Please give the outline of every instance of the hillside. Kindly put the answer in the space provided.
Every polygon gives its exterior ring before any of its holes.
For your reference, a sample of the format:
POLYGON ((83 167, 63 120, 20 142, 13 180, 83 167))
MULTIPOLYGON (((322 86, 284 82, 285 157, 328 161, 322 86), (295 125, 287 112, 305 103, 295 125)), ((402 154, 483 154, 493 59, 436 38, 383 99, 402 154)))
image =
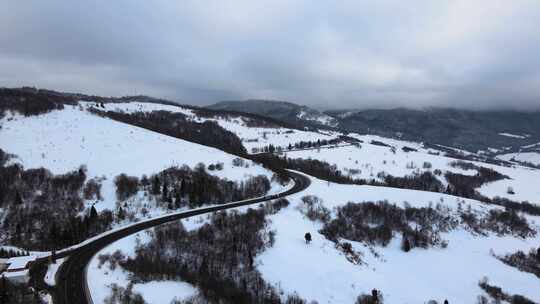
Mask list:
POLYGON ((438 108, 430 108, 419 110, 401 108, 386 110, 371 109, 361 110, 332 110, 323 112, 307 107, 284 101, 247 100, 245 101, 227 101, 208 106, 209 109, 243 111, 269 117, 293 124, 319 128, 326 128, 330 127, 345 132, 353 132, 363 134, 371 134, 420 142, 450 146, 473 152, 483 152, 489 154, 497 154, 517 152, 524 147, 535 144, 540 143, 540 112, 492 111, 473 111, 438 108))
POLYGON ((339 129, 362 133, 367 133, 390 137, 399 137, 407 140, 420 141, 451 146, 474 152, 481 150, 498 153, 506 151, 517 151, 520 147, 540 142, 540 112, 488 111, 473 111, 433 108, 422 110, 400 109, 384 110, 338 111, 331 111, 326 113, 339 120, 339 129))
MULTIPOLYGON (((520 165, 520 161, 537 161, 530 154, 504 154, 499 162, 458 148, 374 134, 346 133, 311 124, 300 129, 280 120, 232 110, 210 110, 140 97, 118 99, 43 91, 19 91, 5 103, 0 121, 1 227, 0 244, 47 251, 75 245, 104 232, 148 218, 205 205, 276 193, 290 186, 277 173, 287 168, 303 172, 311 181, 310 188, 283 199, 184 220, 152 228, 112 243, 94 256, 88 267, 89 286, 94 303, 168 303, 221 301, 229 303, 368 303, 374 288, 386 304, 442 302, 473 303, 479 298, 494 299, 502 294, 508 303, 520 303, 519 298, 538 299, 536 268, 529 264, 536 259, 540 228, 540 193, 534 182, 540 178, 540 170, 520 165), (332 277, 324 287, 319 283, 332 277)), ((508 130, 496 133, 510 144, 515 139, 532 154, 538 146, 521 143, 534 135, 518 135, 508 130)), ((54 275, 63 260, 49 266, 46 277, 49 284, 55 285, 54 275)), ((294 105, 282 104, 294 112, 294 105)))
MULTIPOLYGON (((284 126, 276 122, 266 120, 260 117, 255 117, 239 112, 222 111, 218 110, 209 112, 196 108, 177 105, 163 105, 161 104, 132 101, 126 102, 104 103, 103 107, 93 107, 96 105, 91 102, 83 103, 86 108, 91 109, 93 108, 99 111, 126 114, 149 113, 161 111, 171 113, 176 113, 181 114, 183 119, 197 123, 214 122, 222 128, 234 134, 240 139, 241 143, 248 153, 256 153, 261 152, 270 145, 285 148, 291 145, 293 146, 300 142, 311 142, 335 140, 342 134, 334 131, 305 130, 301 130, 284 126)), ((177 117, 173 119, 181 119, 177 117)))
POLYGON ((315 109, 306 106, 302 106, 289 102, 281 101, 259 100, 246 100, 244 101, 224 101, 208 106, 209 109, 236 111, 251 113, 269 117, 299 126, 306 126, 318 128, 324 127, 325 128, 338 126, 335 118, 325 114, 315 109))

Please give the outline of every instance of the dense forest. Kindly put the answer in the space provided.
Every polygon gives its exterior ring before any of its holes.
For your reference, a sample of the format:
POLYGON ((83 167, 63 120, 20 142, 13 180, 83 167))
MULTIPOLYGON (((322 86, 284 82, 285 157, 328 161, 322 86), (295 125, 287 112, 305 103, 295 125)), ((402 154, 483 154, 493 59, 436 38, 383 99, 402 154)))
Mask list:
POLYGON ((0 117, 2 117, 6 110, 9 110, 27 116, 43 114, 58 109, 63 109, 63 104, 74 104, 77 102, 72 98, 60 95, 52 94, 50 92, 38 90, 32 88, 14 89, 0 88, 0 117))

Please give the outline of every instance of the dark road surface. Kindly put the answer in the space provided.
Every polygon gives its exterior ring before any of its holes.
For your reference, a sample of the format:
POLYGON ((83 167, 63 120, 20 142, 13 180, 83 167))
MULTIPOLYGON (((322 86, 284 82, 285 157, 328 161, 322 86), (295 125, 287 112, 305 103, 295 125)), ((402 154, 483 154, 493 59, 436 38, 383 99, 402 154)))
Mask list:
POLYGON ((193 216, 248 205, 255 204, 274 199, 280 198, 303 191, 310 185, 310 181, 307 177, 293 172, 289 172, 291 178, 294 180, 295 184, 292 188, 284 192, 278 194, 219 205, 189 210, 180 213, 172 214, 138 223, 113 232, 91 241, 78 248, 57 254, 57 258, 68 257, 66 261, 60 267, 56 275, 56 285, 53 298, 55 304, 92 304, 91 299, 86 280, 86 271, 85 269, 94 255, 108 245, 122 238, 140 231, 160 225, 169 222, 193 216))

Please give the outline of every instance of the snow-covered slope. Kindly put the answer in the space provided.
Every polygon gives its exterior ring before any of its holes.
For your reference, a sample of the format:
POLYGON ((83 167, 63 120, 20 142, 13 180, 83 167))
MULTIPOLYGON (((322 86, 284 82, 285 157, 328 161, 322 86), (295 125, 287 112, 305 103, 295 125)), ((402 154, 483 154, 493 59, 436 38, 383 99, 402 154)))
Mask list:
MULTIPOLYGON (((383 173, 401 177, 417 172, 440 169, 443 173, 447 171, 467 175, 475 175, 477 170, 464 170, 449 164, 457 160, 440 155, 435 155, 433 150, 423 148, 421 143, 410 142, 370 135, 351 135, 363 141, 360 148, 353 146, 341 147, 330 149, 313 150, 286 152, 287 156, 293 158, 309 158, 321 160, 335 165, 345 174, 355 178, 382 180, 383 173), (403 151, 403 146, 418 150, 407 152, 403 151), (385 143, 390 146, 383 146, 371 143, 372 141, 385 143)), ((477 190, 482 194, 491 198, 498 196, 508 198, 515 201, 527 201, 540 205, 540 188, 536 186, 540 178, 540 170, 519 166, 508 167, 478 162, 471 162, 477 165, 493 169, 500 173, 508 176, 509 178, 485 184, 477 190), (509 186, 514 190, 514 194, 507 193, 509 186)), ((438 177, 444 185, 448 184, 442 175, 438 177)))
POLYGON ((524 152, 520 153, 511 153, 499 155, 497 157, 503 160, 510 161, 515 160, 520 162, 524 162, 531 163, 535 165, 540 165, 540 153, 538 152, 524 152))
MULTIPOLYGON (((312 185, 305 191, 290 198, 291 205, 271 217, 271 229, 276 231, 276 244, 257 257, 258 268, 266 280, 280 287, 287 293, 297 292, 302 298, 320 303, 353 303, 359 294, 369 294, 373 287, 382 291, 386 304, 425 303, 432 298, 440 303, 447 299, 452 303, 476 303, 476 297, 483 293, 477 283, 486 275, 492 284, 503 287, 509 293, 523 295, 532 299, 540 299, 537 277, 508 266, 493 257, 491 253, 499 254, 512 253, 519 249, 526 251, 537 246, 540 241, 540 237, 525 239, 510 237, 501 237, 491 234, 486 237, 475 236, 461 228, 442 235, 449 243, 447 248, 415 249, 407 253, 400 250, 400 238, 395 236, 392 242, 386 247, 376 246, 370 249, 364 244, 352 242, 354 250, 361 253, 362 264, 352 264, 333 244, 317 232, 323 227, 320 223, 311 221, 297 209, 302 204, 301 197, 307 194, 319 196, 326 207, 332 208, 351 202, 387 200, 402 207, 406 201, 413 207, 423 207, 440 204, 456 211, 459 202, 483 213, 490 207, 475 201, 436 193, 371 186, 339 185, 312 178, 312 185), (314 240, 307 246, 302 235, 310 231, 314 240)), ((527 217, 539 223, 539 217, 527 217)))
MULTIPOLYGON (((475 235, 461 227, 441 235, 448 243, 447 248, 414 249, 406 253, 400 249, 400 236, 395 234, 392 241, 385 247, 349 241, 362 260, 360 264, 351 263, 339 249, 318 231, 323 227, 320 222, 310 220, 301 212, 304 195, 314 195, 321 199, 324 206, 331 210, 334 218, 336 208, 349 202, 386 201, 399 207, 410 206, 419 208, 440 205, 452 213, 461 208, 471 208, 474 212, 483 213, 499 208, 468 199, 438 193, 373 186, 341 185, 312 178, 312 185, 303 192, 289 197, 290 205, 270 217, 270 226, 266 228, 275 232, 275 244, 256 257, 256 265, 264 280, 287 294, 297 293, 301 298, 319 303, 354 303, 358 295, 370 293, 373 287, 381 291, 387 304, 424 303, 432 299, 442 303, 446 298, 451 303, 475 303, 477 296, 484 294, 478 283, 486 276, 491 284, 502 287, 509 294, 520 294, 532 299, 540 299, 540 289, 536 288, 538 280, 534 275, 520 271, 504 264, 493 256, 514 252, 520 249, 526 252, 540 243, 540 236, 524 239, 508 236, 500 236, 490 233, 486 236, 475 235), (306 244, 303 237, 305 232, 311 232, 313 240, 310 244, 306 244)), ((93 301, 100 301, 109 296, 111 283, 126 287, 129 281, 129 273, 118 267, 112 271, 106 264, 99 267, 99 254, 113 254, 116 249, 133 258, 135 247, 149 238, 145 232, 113 243, 92 259, 88 272, 93 301)), ((176 296, 180 301, 198 293, 196 288, 184 282, 164 280, 134 285, 134 291, 138 292, 150 303, 167 303, 176 296)), ((189 230, 196 229, 208 220, 206 216, 183 220, 184 227, 189 230)), ((526 216, 538 232, 540 217, 526 216)))
POLYGON ((206 164, 222 162, 225 168, 220 171, 208 171, 212 174, 235 181, 241 181, 255 175, 265 175, 270 179, 273 173, 247 160, 249 168, 233 166, 232 161, 236 156, 228 154, 220 150, 178 139, 94 115, 76 106, 66 106, 64 110, 53 111, 44 115, 26 117, 18 115, 5 117, 0 122, 2 126, 0 133, 0 149, 17 156, 16 161, 28 168, 44 167, 59 175, 75 169, 82 165, 86 165, 88 170, 88 178, 105 177, 102 189, 104 200, 95 205, 98 210, 114 207, 115 197, 114 177, 122 173, 139 177, 156 173, 168 167, 186 165, 192 167, 201 162, 206 164))
MULTIPOLYGON (((215 121, 223 128, 234 133, 241 139, 244 146, 249 153, 253 152, 255 147, 259 149, 269 145, 279 146, 285 148, 290 144, 302 141, 311 141, 336 139, 341 133, 329 131, 321 132, 305 131, 280 127, 254 127, 248 125, 249 118, 238 116, 232 117, 228 115, 224 115, 219 117, 208 118, 198 116, 193 110, 180 106, 176 106, 160 104, 139 102, 127 102, 123 103, 105 103, 103 110, 129 113, 140 112, 165 111, 184 114, 190 119, 197 122, 210 121, 215 121)), ((90 107, 96 105, 91 102, 81 102, 86 107, 90 107)), ((332 118, 328 116, 328 119, 332 118)))

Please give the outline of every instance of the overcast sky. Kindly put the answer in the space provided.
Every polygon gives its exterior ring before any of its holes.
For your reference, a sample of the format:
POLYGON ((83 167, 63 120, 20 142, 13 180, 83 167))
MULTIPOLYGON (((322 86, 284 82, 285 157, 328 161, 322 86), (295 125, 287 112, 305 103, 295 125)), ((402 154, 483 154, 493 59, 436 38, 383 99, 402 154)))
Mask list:
POLYGON ((185 103, 206 104, 224 100, 253 98, 285 100, 308 105, 330 108, 370 108, 444 106, 475 108, 509 107, 514 108, 540 108, 540 1, 501 0, 327 1, 274 0, 270 1, 143 1, 3 0, 0 15, 0 86, 14 87, 24 85, 109 96, 143 94, 167 98, 185 103))

